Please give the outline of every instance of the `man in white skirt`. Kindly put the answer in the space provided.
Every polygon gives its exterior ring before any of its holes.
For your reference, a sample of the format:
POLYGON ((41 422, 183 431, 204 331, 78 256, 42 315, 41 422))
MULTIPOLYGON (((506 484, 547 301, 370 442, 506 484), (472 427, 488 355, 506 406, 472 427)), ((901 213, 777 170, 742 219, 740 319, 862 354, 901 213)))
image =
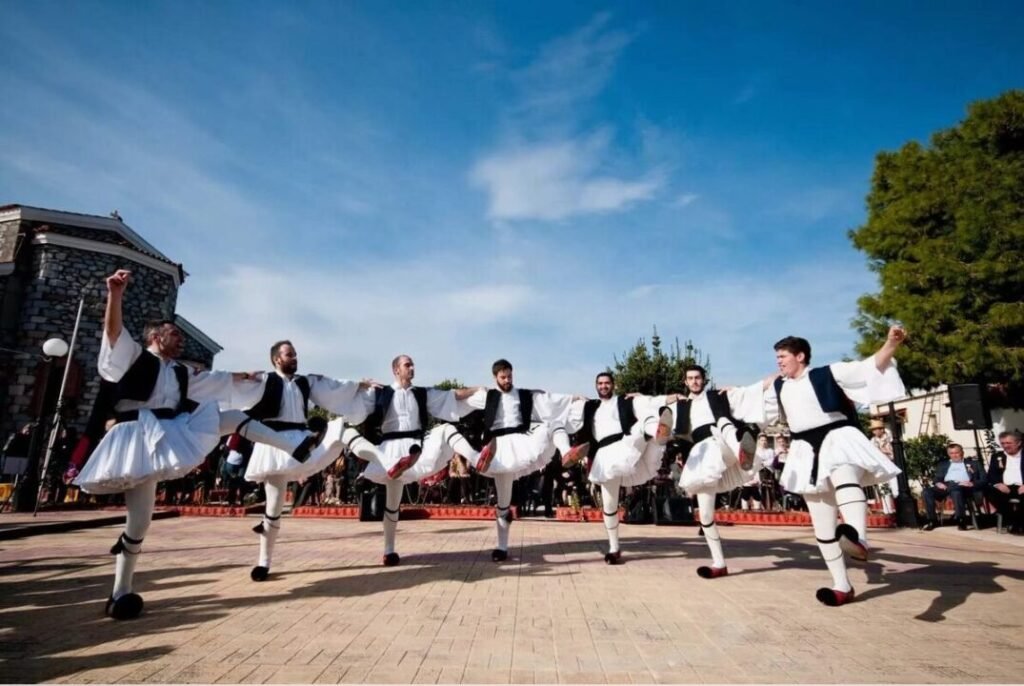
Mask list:
POLYGON ((249 481, 263 483, 266 496, 265 512, 262 521, 253 530, 260 535, 259 559, 249 575, 256 583, 266 580, 269 575, 276 541, 280 533, 282 512, 288 482, 308 478, 332 464, 345 448, 363 460, 379 461, 382 456, 374 446, 349 425, 361 422, 365 417, 365 395, 373 383, 331 379, 320 375, 299 375, 297 351, 290 340, 280 340, 270 347, 270 358, 275 371, 254 375, 257 382, 234 394, 232 403, 280 434, 293 439, 307 430, 308 410, 310 402, 342 417, 329 423, 323 442, 332 449, 320 451, 316 460, 297 461, 288 453, 270 445, 256 444, 244 477, 249 481))
MULTIPOLYGON (((543 468, 554 455, 555 443, 551 440, 554 427, 564 427, 573 396, 533 390, 513 388, 513 368, 510 362, 501 358, 491 366, 496 388, 480 389, 464 401, 470 409, 484 410, 484 447, 474 465, 477 472, 495 481, 497 545, 490 556, 494 562, 507 561, 511 516, 510 508, 513 483, 517 478, 543 468)), ((563 428, 555 438, 564 455, 570 451, 568 437, 563 428)))
MULTIPOLYGON (((660 406, 644 396, 625 397, 615 394, 615 378, 610 371, 598 373, 594 381, 598 399, 578 399, 572 403, 565 429, 576 434, 578 443, 575 448, 562 451, 564 467, 584 458, 588 459, 588 480, 600 487, 603 519, 610 547, 604 557, 606 564, 620 564, 622 560, 618 530, 619 524, 618 508, 620 488, 643 484, 653 478, 659 470, 670 431, 669 425, 671 414, 660 406)), ((555 440, 559 442, 560 430, 555 427, 555 440)))
POLYGON ((803 495, 808 507, 819 549, 832 576, 833 587, 817 589, 816 598, 825 605, 838 606, 851 602, 855 594, 848 578, 844 552, 854 560, 867 561, 869 552, 866 529, 867 505, 863 487, 887 482, 900 472, 894 464, 871 443, 860 428, 855 404, 883 403, 906 395, 893 356, 906 337, 903 327, 891 326, 885 342, 874 355, 858 362, 842 362, 810 369, 811 350, 807 339, 790 336, 775 343, 776 359, 781 375, 765 395, 766 414, 769 421, 780 418, 787 423, 791 434, 791 446, 779 483, 784 490, 803 495), (837 526, 837 513, 841 513, 844 523, 837 526))
POLYGON ((378 443, 381 459, 370 462, 363 474, 365 478, 386 486, 386 502, 383 522, 384 542, 383 565, 390 567, 400 564, 400 557, 394 548, 404 485, 419 481, 447 468, 450 461, 457 454, 475 464, 480 455, 454 425, 445 423, 427 431, 430 415, 445 422, 456 422, 471 410, 462 402, 481 389, 477 387, 447 390, 414 386, 415 366, 411 356, 402 354, 392 360, 393 384, 370 390, 366 395, 369 417, 363 428, 364 433, 378 443))
POLYGON ((101 378, 117 384, 114 394, 115 424, 103 438, 74 482, 86 493, 104 494, 124 492, 127 512, 125 530, 111 551, 116 557, 114 586, 104 612, 115 619, 131 619, 142 613, 143 599, 133 591, 133 577, 142 543, 150 525, 158 482, 183 476, 203 462, 225 434, 237 433, 254 442, 269 443, 300 460, 316 460, 329 448, 307 431, 283 436, 236 410, 219 411, 217 400, 229 400, 233 390, 250 376, 242 373, 194 371, 174 361, 183 351, 184 337, 174 323, 166 320, 147 323, 143 333, 145 349, 123 330, 122 301, 131 273, 120 269, 107 279, 108 296, 98 365, 101 378))
POLYGON ((654 400, 667 405, 672 412, 672 433, 676 437, 692 444, 681 474, 679 485, 688 493, 697 497, 700 524, 712 558, 712 565, 697 567, 697 574, 706 580, 726 576, 728 571, 715 516, 716 494, 742 487, 749 478, 745 470, 751 468, 756 450, 756 438, 744 423, 758 424, 764 421, 764 392, 771 380, 759 381, 749 386, 720 390, 707 387, 707 372, 701 365, 691 364, 684 368, 683 381, 688 393, 683 399, 674 395, 654 400))

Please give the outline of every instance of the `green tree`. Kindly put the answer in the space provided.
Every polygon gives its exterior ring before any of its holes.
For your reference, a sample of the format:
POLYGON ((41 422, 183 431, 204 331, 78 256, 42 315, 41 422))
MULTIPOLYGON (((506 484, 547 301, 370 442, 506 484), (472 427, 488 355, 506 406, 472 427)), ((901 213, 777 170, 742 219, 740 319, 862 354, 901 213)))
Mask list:
POLYGON ((881 292, 861 297, 855 325, 861 336, 857 351, 866 356, 878 348, 892 319, 904 322, 911 336, 899 356, 902 374, 909 387, 933 387, 941 383, 999 381, 1024 382, 1024 207, 1024 91, 1015 90, 994 99, 971 104, 966 119, 953 128, 933 134, 929 148, 912 141, 896 152, 879 153, 867 201, 869 213, 867 223, 849 233, 854 245, 868 256, 872 270, 878 272, 881 292))
POLYGON ((675 393, 683 390, 682 377, 685 366, 689 364, 699 364, 708 370, 709 382, 711 381, 710 359, 688 339, 681 347, 677 338, 668 353, 662 350, 662 342, 655 326, 649 347, 645 339, 641 338, 632 349, 624 353, 621 362, 618 357, 614 357, 614 369, 617 391, 621 393, 637 392, 649 395, 655 395, 675 393))
POLYGON ((904 440, 903 445, 908 480, 913 480, 931 476, 938 462, 946 456, 946 447, 949 442, 949 438, 941 434, 935 435, 923 435, 910 439, 904 440))

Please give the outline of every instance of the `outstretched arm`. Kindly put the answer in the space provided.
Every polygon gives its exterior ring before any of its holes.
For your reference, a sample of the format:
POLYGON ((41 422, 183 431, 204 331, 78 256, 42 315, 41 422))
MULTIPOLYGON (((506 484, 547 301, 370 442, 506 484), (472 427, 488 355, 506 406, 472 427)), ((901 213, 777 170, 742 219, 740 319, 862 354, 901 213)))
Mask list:
POLYGON ((122 307, 123 294, 131 276, 131 271, 122 269, 117 271, 106 279, 108 293, 104 321, 104 332, 111 346, 115 344, 123 328, 122 307))
POLYGON ((479 391, 486 391, 486 387, 482 386, 477 386, 475 387, 469 387, 457 389, 454 389, 454 393, 456 401, 464 401, 479 391))
POLYGON ((886 341, 874 355, 875 364, 879 372, 884 372, 890 365, 896 351, 905 340, 908 335, 901 325, 892 325, 889 330, 886 341))

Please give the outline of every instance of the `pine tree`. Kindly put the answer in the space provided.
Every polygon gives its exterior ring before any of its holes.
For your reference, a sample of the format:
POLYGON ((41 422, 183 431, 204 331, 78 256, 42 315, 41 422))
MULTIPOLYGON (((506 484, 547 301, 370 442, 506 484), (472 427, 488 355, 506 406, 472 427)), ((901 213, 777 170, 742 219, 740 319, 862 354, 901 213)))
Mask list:
POLYGON ((622 393, 638 392, 647 395, 657 395, 681 392, 684 388, 682 382, 684 368, 690 364, 699 364, 707 370, 711 381, 710 359, 688 339, 681 348, 677 337, 667 355, 662 349, 662 341, 655 325, 649 347, 646 340, 641 338, 631 350, 624 352, 621 362, 617 356, 613 358, 617 392, 622 393))

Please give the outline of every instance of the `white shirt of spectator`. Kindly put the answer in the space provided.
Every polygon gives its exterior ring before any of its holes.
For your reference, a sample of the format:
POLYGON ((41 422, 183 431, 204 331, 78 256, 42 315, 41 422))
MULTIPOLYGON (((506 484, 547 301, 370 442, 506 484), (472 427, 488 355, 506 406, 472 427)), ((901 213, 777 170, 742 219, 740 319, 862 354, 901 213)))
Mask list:
POLYGON ((1021 474, 1021 461, 1022 453, 1019 453, 1013 456, 1007 455, 1006 462, 1003 472, 1003 483, 1007 485, 1022 485, 1021 474))
POLYGON ((971 480, 968 474, 965 463, 962 461, 960 462, 951 462, 944 479, 947 482, 952 482, 957 483, 971 480))

